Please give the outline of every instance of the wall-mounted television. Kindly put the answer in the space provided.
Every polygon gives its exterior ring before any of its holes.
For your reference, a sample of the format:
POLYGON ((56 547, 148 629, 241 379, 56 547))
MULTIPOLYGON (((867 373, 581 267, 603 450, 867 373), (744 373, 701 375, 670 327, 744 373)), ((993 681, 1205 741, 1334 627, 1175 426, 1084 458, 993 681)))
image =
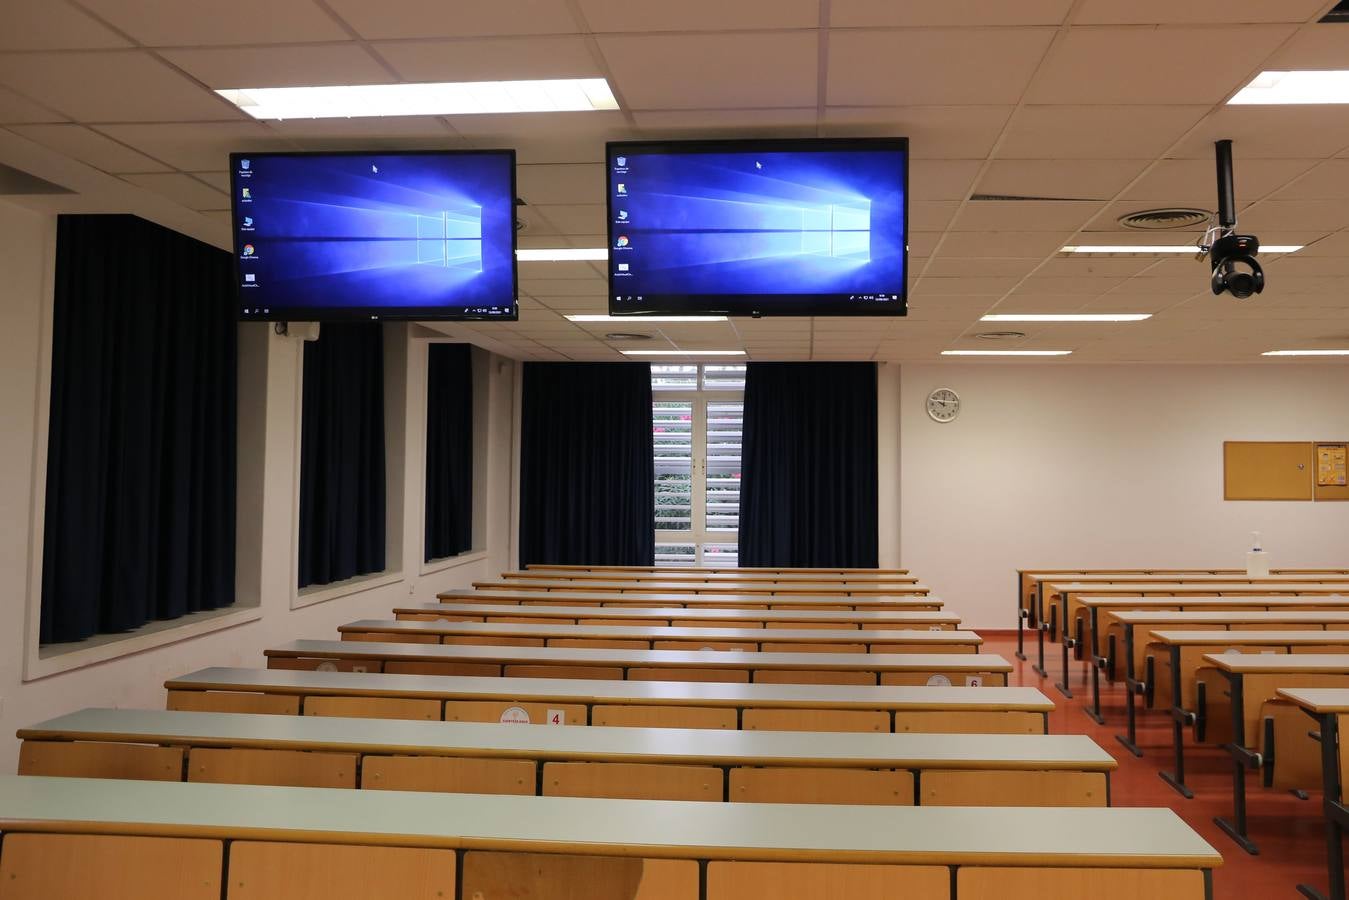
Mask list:
POLYGON ((511 320, 518 318, 515 224, 515 155, 513 150, 481 151, 290 153, 234 153, 230 157, 234 244, 239 310, 241 320, 320 321, 403 319, 426 320, 466 319, 511 320))
POLYGON ((609 253, 609 309, 611 314, 714 313, 737 315, 890 316, 907 314, 907 138, 637 142, 609 142, 606 167, 609 253))

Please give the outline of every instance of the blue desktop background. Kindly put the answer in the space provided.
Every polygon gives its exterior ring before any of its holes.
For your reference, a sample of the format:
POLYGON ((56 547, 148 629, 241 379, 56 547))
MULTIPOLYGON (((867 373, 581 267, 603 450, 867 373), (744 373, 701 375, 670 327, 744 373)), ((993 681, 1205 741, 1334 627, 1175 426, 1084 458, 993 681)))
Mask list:
POLYGON ((339 317, 346 311, 437 317, 496 307, 503 318, 515 315, 513 156, 502 154, 441 154, 237 155, 233 161, 234 220, 240 303, 244 318, 278 318, 278 311, 327 311, 339 317))
POLYGON ((645 153, 614 147, 609 158, 611 303, 636 311, 660 296, 719 295, 808 295, 849 301, 849 295, 905 295, 905 206, 906 152, 890 149, 844 151, 645 153), (641 294, 646 304, 631 300, 641 294))

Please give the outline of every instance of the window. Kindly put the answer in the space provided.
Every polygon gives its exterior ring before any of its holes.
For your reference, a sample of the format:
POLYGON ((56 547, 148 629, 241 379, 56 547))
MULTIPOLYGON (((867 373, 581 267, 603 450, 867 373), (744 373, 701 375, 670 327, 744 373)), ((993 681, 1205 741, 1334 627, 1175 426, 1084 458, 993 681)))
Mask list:
POLYGON ((652 365, 653 412, 652 417, 655 481, 656 564, 663 565, 700 565, 730 567, 737 565, 739 498, 745 365, 652 365))

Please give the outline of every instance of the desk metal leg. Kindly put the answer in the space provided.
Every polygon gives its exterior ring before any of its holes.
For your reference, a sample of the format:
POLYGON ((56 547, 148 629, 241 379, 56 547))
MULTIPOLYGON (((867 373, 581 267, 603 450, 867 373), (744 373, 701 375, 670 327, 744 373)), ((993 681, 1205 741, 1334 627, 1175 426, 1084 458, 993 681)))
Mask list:
MULTIPOLYGON (((1127 728, 1127 736, 1116 735, 1116 739, 1136 757, 1141 757, 1143 753, 1136 743, 1137 734, 1136 729, 1137 718, 1136 695, 1142 693, 1143 683, 1137 680, 1135 676, 1133 625, 1125 625, 1125 673, 1127 728)), ((1112 646, 1111 659, 1115 658, 1115 652, 1112 646)))
POLYGON ((1100 675, 1101 669, 1107 661, 1107 657, 1099 656, 1097 652, 1099 641, 1098 631, 1099 623, 1099 610, 1093 606, 1090 613, 1090 632, 1087 638, 1088 644, 1084 654, 1090 663, 1091 671, 1091 681, 1092 705, 1083 711, 1099 725, 1104 725, 1104 720, 1101 714, 1100 699, 1100 675))
POLYGON ((1070 658, 1070 650, 1074 644, 1074 640, 1070 637, 1067 618, 1068 610, 1067 593, 1061 593, 1060 635, 1062 647, 1062 676, 1061 681, 1055 685, 1064 696, 1071 699, 1073 694, 1069 686, 1070 658))
POLYGON ((1338 718, 1334 712, 1318 716, 1310 714, 1319 719, 1324 797, 1323 805, 1326 822, 1326 831, 1329 890, 1324 896, 1309 885, 1301 884, 1297 886, 1298 891, 1312 900, 1346 900, 1346 882, 1343 846, 1344 822, 1349 819, 1349 811, 1343 803, 1338 756, 1338 718))
POLYGON ((1017 648, 1014 655, 1023 662, 1027 658, 1024 652, 1024 632, 1029 613, 1027 609, 1023 608, 1022 583, 1022 574, 1017 571, 1017 587, 1016 592, 1017 604, 1016 608, 1017 618, 1017 648))
POLYGON ((1178 645, 1170 647, 1170 656, 1172 675, 1173 702, 1170 711, 1173 721, 1173 738, 1175 758, 1174 772, 1159 772, 1160 777, 1187 799, 1193 799, 1193 793, 1185 784, 1184 757, 1184 728, 1193 722, 1193 714, 1180 707, 1181 692, 1180 648, 1178 645))
POLYGON ((1044 592, 1044 583, 1042 579, 1037 583, 1035 604, 1036 608, 1036 620, 1035 625, 1037 633, 1037 663, 1031 668, 1042 677, 1048 677, 1046 666, 1046 658, 1045 637, 1047 626, 1045 615, 1044 592))
POLYGON ((1261 756, 1248 750, 1246 746, 1244 707, 1244 681, 1238 673, 1224 673, 1230 683, 1233 741, 1224 747, 1233 758, 1233 816, 1231 820, 1220 817, 1214 819, 1215 823, 1249 854, 1258 856, 1258 846, 1247 836, 1247 820, 1245 775, 1248 768, 1260 768, 1261 756))

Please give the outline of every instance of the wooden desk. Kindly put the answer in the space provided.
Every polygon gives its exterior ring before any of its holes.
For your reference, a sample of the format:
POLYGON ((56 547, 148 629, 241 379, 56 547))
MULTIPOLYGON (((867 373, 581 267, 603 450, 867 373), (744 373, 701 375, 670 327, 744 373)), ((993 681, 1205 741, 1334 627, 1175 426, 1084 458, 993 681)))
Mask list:
POLYGON ((571 597, 557 597, 554 602, 561 605, 523 605, 519 606, 449 602, 408 605, 394 608, 395 617, 402 620, 433 619, 452 621, 580 624, 587 625, 636 623, 680 627, 751 627, 790 628, 811 627, 879 629, 936 627, 953 629, 960 624, 960 616, 935 610, 893 609, 867 607, 849 610, 827 610, 788 608, 769 609, 654 607, 597 607, 567 604, 571 597))
POLYGON ((178 893, 148 890, 154 862, 182 860, 188 852, 155 845, 155 838, 182 838, 215 852, 199 866, 218 898, 223 864, 233 900, 370 896, 368 885, 393 885, 400 900, 467 900, 472 897, 544 897, 568 894, 582 878, 587 894, 685 900, 735 900, 754 886, 761 896, 846 896, 863 900, 902 896, 911 900, 950 900, 953 881, 958 900, 1040 896, 1087 896, 1109 900, 1150 896, 1192 900, 1211 895, 1211 870, 1221 864, 1221 856, 1169 810, 1117 808, 1086 809, 802 806, 413 793, 280 787, 0 777, 0 826, 5 832, 0 875, 27 874, 43 879, 47 896, 75 896, 92 884, 112 884, 113 867, 132 855, 146 860, 133 871, 135 881, 105 900, 178 900, 178 893), (88 852, 94 837, 122 836, 118 854, 88 852))
MULTIPOLYGON (((231 712, 271 711, 293 715, 322 711, 332 715, 350 715, 362 700, 412 702, 418 708, 431 706, 431 713, 420 717, 453 721, 486 721, 514 720, 545 721, 548 709, 564 709, 566 723, 577 724, 700 727, 748 730, 1047 733, 1052 702, 1032 688, 964 688, 751 684, 435 676, 229 668, 210 668, 167 680, 169 708, 231 712)), ((407 712, 385 718, 414 718, 407 712)))
POLYGON ((375 730, 363 719, 107 709, 87 709, 21 729, 20 774, 120 778, 129 752, 177 754, 176 774, 191 781, 399 790, 715 801, 917 805, 1109 806, 1109 774, 1117 765, 1112 757, 1086 736, 802 733, 648 728, 531 728, 500 724, 388 721, 375 730))
POLYGON ((507 581, 551 580, 556 581, 663 581, 673 583, 697 583, 737 585, 742 584, 768 584, 799 585, 820 584, 827 586, 845 583, 863 585, 896 585, 904 587, 918 582, 917 577, 906 574, 883 574, 872 571, 855 572, 844 575, 813 573, 752 572, 747 570, 733 570, 715 573, 694 571, 662 572, 593 572, 541 570, 532 568, 527 570, 502 572, 501 579, 507 581))
POLYGON ((696 572, 713 574, 726 573, 764 573, 849 575, 853 573, 887 575, 909 575, 909 569, 897 568, 796 567, 720 567, 665 565, 641 566, 608 565, 530 564, 526 570, 532 572, 583 572, 606 573, 651 572, 696 572))
POLYGON ((787 596, 725 592, 701 594, 675 591, 670 593, 567 592, 533 591, 527 585, 517 591, 477 590, 470 589, 445 591, 437 595, 439 600, 502 605, 557 605, 607 607, 642 607, 756 609, 850 610, 877 609, 940 610, 944 604, 940 599, 928 595, 859 597, 820 594, 787 596))
POLYGON ((1278 697, 1278 690, 1307 687, 1328 688, 1349 686, 1349 654, 1286 654, 1264 655, 1238 654, 1206 654, 1204 658, 1205 665, 1216 670, 1229 681, 1232 739, 1225 747, 1234 760, 1233 788, 1234 812, 1232 819, 1215 819, 1216 823, 1250 854, 1259 851, 1247 833, 1245 774, 1247 769, 1259 769, 1264 763, 1263 756, 1251 747, 1258 746, 1259 721, 1263 704, 1278 697))
POLYGON ((1331 598, 1244 597, 1240 598, 1149 598, 1123 601, 1119 598, 1084 598, 1082 602, 1090 610, 1092 635, 1099 633, 1105 618, 1106 645, 1104 651, 1093 655, 1092 685, 1093 705, 1089 712, 1099 723, 1099 677, 1101 668, 1107 669, 1113 681, 1118 643, 1124 644, 1127 713, 1129 717, 1129 739, 1123 742, 1137 755, 1141 755, 1133 742, 1135 716, 1133 695, 1145 691, 1151 698, 1155 683, 1154 670, 1148 658, 1146 640, 1136 640, 1137 629, 1156 627, 1196 630, 1228 631, 1309 629, 1316 631, 1349 629, 1349 599, 1331 598), (1309 609, 1325 602, 1324 609, 1309 609), (1137 676, 1141 670, 1147 674, 1142 680, 1137 676))
POLYGON ((1069 684, 1069 650, 1083 644, 1087 627, 1086 608, 1080 601, 1086 597, 1211 596, 1256 596, 1349 595, 1349 579, 1336 585, 1318 581, 1298 581, 1302 576, 1273 577, 1259 581, 1236 579, 1230 582, 1130 584, 1096 585, 1085 583, 1045 583, 1041 589, 1059 600, 1065 632, 1062 636, 1062 680, 1056 687, 1067 696, 1072 696, 1069 684), (1068 637, 1067 626, 1070 621, 1074 623, 1075 637, 1068 637))
POLYGON ((571 648, 296 640, 264 651, 269 667, 314 669, 325 660, 366 661, 377 671, 429 675, 516 676, 554 678, 610 678, 636 680, 827 684, 964 686, 1005 685, 1012 666, 1004 658, 991 654, 792 653, 725 651, 632 650, 599 648, 571 648))
POLYGON ((363 620, 342 625, 338 630, 344 640, 435 642, 446 644, 479 644, 531 646, 606 646, 633 649, 700 650, 705 649, 780 652, 824 651, 845 652, 931 653, 936 652, 977 653, 982 640, 975 632, 947 630, 832 629, 696 628, 633 624, 617 625, 593 625, 396 620, 363 620))
MULTIPOLYGON (((573 592, 582 591, 630 594, 651 593, 680 593, 705 594, 726 593, 729 585, 723 582, 636 581, 632 580, 597 580, 580 581, 523 579, 519 581, 476 581, 471 584, 476 590, 573 592)), ((733 591, 739 594, 829 596, 865 596, 888 597, 929 594, 931 588, 919 583, 880 585, 874 583, 849 581, 826 584, 810 582, 736 583, 733 591)))
MULTIPOLYGON (((1293 704, 1318 722, 1319 742, 1323 789, 1323 811, 1326 821, 1327 861, 1329 891, 1323 896, 1329 900, 1346 900, 1346 873, 1342 838, 1349 827, 1349 807, 1345 803, 1344 786, 1349 770, 1349 740, 1344 733, 1349 724, 1349 688, 1281 688, 1276 691, 1280 699, 1293 704)), ((1310 886, 1299 885, 1297 889, 1307 896, 1316 896, 1317 892, 1310 886)))

